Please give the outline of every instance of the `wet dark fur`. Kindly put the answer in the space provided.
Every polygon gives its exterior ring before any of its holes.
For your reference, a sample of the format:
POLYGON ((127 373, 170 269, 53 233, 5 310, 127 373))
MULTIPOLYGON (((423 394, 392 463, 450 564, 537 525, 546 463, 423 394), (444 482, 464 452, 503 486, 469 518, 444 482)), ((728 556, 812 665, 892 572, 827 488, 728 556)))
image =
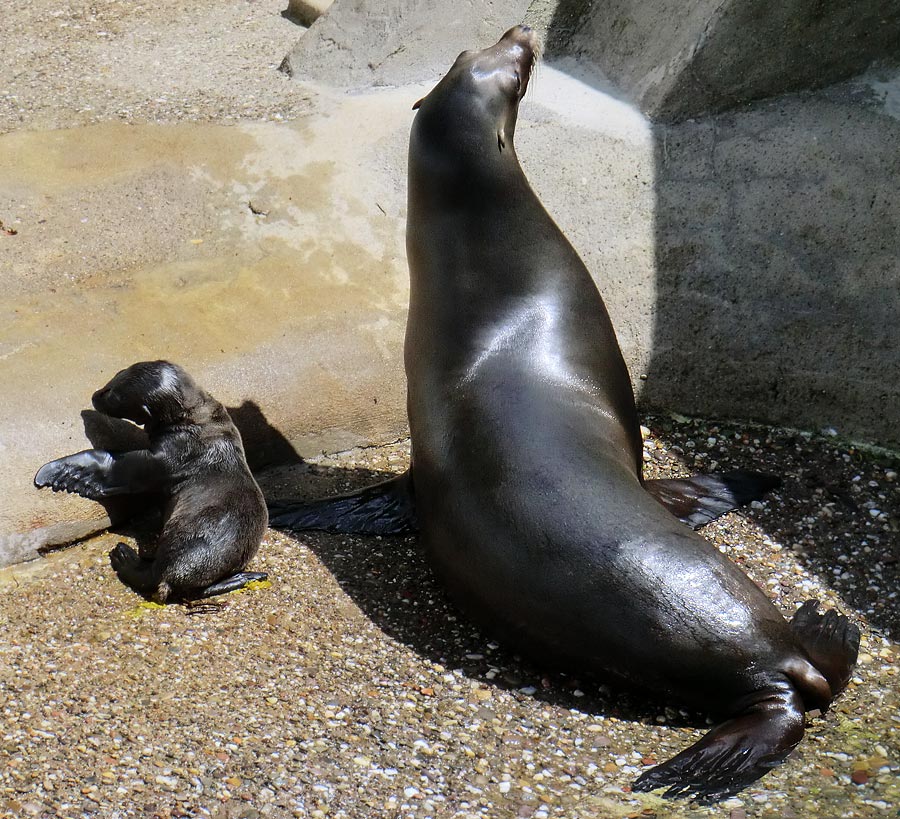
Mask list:
POLYGON ((247 465, 240 436, 225 407, 200 388, 181 367, 165 361, 140 362, 122 371, 92 397, 96 411, 143 425, 150 441, 149 449, 122 453, 88 450, 47 463, 36 475, 34 484, 99 500, 122 494, 157 493, 164 497, 163 524, 152 560, 142 560, 129 546, 119 543, 110 554, 111 564, 123 582, 159 602, 210 595, 235 588, 263 575, 237 575, 255 555, 267 525, 267 512, 263 496, 247 465))

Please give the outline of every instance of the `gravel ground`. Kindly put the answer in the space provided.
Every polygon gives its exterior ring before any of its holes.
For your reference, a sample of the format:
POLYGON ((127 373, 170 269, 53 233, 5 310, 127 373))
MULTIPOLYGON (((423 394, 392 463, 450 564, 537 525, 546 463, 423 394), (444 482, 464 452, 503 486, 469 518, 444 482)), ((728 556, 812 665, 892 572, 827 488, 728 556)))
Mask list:
POLYGON ((167 0, 158 3, 135 0, 30 0, 3 11, 0 38, 0 133, 21 129, 33 130, 70 127, 104 121, 144 122, 268 120, 294 119, 308 112, 312 104, 309 91, 275 70, 285 55, 306 30, 283 16, 287 0, 167 0))
MULTIPOLYGON (((786 613, 811 595, 848 613, 864 630, 857 676, 829 714, 811 719, 806 739, 787 763, 738 797, 710 809, 629 793, 629 785, 643 768, 686 747, 703 732, 704 716, 608 689, 592 679, 575 679, 510 655, 453 608, 429 571, 415 538, 359 538, 311 533, 295 539, 270 530, 253 568, 270 571, 271 586, 227 596, 223 608, 193 614, 180 605, 152 609, 115 579, 105 555, 115 542, 141 532, 112 533, 0 574, 2 728, 0 732, 0 816, 122 817, 566 817, 895 817, 900 800, 900 692, 898 688, 900 609, 897 598, 898 460, 806 433, 655 417, 644 449, 648 476, 667 476, 738 467, 765 469, 785 476, 784 487, 766 501, 708 526, 705 534, 761 584, 786 613)), ((273 470, 262 479, 269 495, 318 495, 363 484, 407 464, 408 446, 402 442, 273 470)))
MULTIPOLYGON (((811 595, 850 614, 864 629, 858 674, 830 714, 811 719, 807 737, 789 762, 739 797, 710 809, 629 794, 628 787, 641 769, 684 748, 701 734, 704 716, 679 710, 679 703, 653 703, 516 658, 481 633, 444 598, 414 539, 380 539, 310 534, 296 539, 270 531, 254 566, 271 572, 271 586, 228 596, 212 611, 149 607, 116 580, 106 554, 119 539, 133 542, 139 531, 108 535, 0 573, 0 817, 187 817, 565 817, 896 817, 900 784, 898 543, 898 462, 823 436, 653 417, 646 452, 649 477, 737 467, 766 469, 785 476, 785 487, 761 505, 708 526, 705 533, 736 561, 788 612, 811 595)), ((70 127, 111 120, 146 122, 296 119, 314 107, 307 90, 273 70, 303 31, 281 15, 286 0, 202 0, 153 3, 130 0, 32 0, 4 13, 0 36, 0 132, 70 127)), ((264 481, 273 495, 324 495, 405 468, 409 448, 401 443, 272 471, 264 481)))

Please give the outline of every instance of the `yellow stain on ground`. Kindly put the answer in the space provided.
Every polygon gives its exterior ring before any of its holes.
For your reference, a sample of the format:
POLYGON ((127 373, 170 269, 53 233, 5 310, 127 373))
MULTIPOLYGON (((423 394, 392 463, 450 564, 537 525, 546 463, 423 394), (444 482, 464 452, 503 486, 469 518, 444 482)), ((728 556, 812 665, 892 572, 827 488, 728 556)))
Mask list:
POLYGON ((234 127, 188 123, 162 126, 150 125, 132 125, 113 122, 78 128, 39 132, 27 131, 13 132, 2 137, 3 150, 0 154, 0 177, 12 183, 28 184, 57 194, 67 189, 137 173, 150 166, 168 163, 182 168, 201 167, 212 174, 227 178, 254 144, 253 137, 234 127))
POLYGON ((237 591, 249 590, 247 591, 256 591, 271 588, 272 582, 268 580, 262 580, 258 581, 251 581, 242 588, 237 591))
POLYGON ((161 604, 150 601, 143 601, 136 606, 124 612, 124 616, 136 619, 142 617, 150 611, 167 608, 164 604, 161 604))

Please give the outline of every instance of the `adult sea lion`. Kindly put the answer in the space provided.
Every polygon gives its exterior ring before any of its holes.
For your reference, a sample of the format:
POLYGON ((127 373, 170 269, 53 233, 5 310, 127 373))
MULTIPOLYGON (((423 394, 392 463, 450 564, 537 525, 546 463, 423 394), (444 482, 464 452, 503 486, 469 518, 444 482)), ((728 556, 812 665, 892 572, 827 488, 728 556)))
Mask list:
POLYGON ((711 711, 722 721, 695 744, 637 779, 635 790, 667 787, 666 796, 688 795, 707 803, 732 795, 782 761, 804 734, 804 710, 825 709, 846 684, 857 656, 859 629, 832 611, 820 617, 815 601, 808 601, 788 623, 751 579, 682 521, 698 526, 769 487, 764 477, 743 473, 652 483, 641 477, 641 440, 631 384, 608 314, 588 271, 529 186, 514 152, 517 107, 527 88, 538 44, 529 28, 515 27, 488 50, 462 53, 440 83, 420 103, 410 139, 407 247, 412 286, 405 349, 412 456, 410 472, 388 483, 340 498, 273 509, 273 526, 379 533, 419 529, 431 561, 461 607, 525 652, 600 672, 711 711))
POLYGON ((166 361, 139 362, 118 373, 107 385, 93 394, 92 403, 97 412, 143 425, 149 437, 150 448, 116 454, 92 448, 45 464, 35 476, 35 485, 74 493, 95 500, 136 493, 158 493, 164 497, 163 524, 153 560, 143 560, 127 544, 119 543, 110 553, 111 565, 123 582, 160 603, 175 599, 205 598, 230 591, 266 577, 264 573, 241 572, 256 553, 267 525, 268 515, 263 496, 247 465, 240 435, 224 406, 200 388, 182 368, 166 361))

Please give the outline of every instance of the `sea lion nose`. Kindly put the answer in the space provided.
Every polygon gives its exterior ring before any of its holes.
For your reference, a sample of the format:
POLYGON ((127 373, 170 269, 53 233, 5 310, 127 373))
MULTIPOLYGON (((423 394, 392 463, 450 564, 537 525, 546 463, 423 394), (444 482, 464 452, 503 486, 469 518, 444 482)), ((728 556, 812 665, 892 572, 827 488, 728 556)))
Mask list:
POLYGON ((98 401, 102 401, 109 391, 109 387, 105 387, 100 389, 93 393, 92 398, 92 404, 95 409, 99 409, 98 405, 98 401))
POLYGON ((523 25, 516 25, 505 32, 501 38, 501 40, 509 39, 513 39, 524 34, 529 34, 532 30, 529 26, 523 25))

